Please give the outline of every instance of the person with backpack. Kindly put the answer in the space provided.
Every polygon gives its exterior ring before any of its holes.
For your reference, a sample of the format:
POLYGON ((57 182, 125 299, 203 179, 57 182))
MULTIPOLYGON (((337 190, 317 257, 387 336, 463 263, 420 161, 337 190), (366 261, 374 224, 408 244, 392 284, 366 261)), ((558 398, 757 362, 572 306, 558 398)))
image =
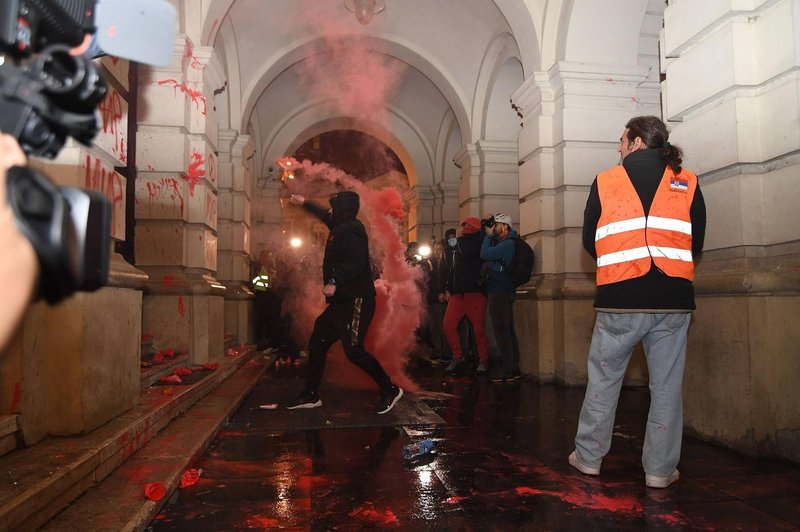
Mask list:
POLYGON ((518 342, 514 327, 513 308, 516 292, 516 288, 511 275, 511 267, 517 248, 518 233, 512 228, 512 219, 508 214, 498 213, 488 219, 484 225, 485 234, 481 248, 480 257, 486 262, 488 271, 487 291, 488 299, 488 312, 491 318, 495 336, 501 353, 502 367, 491 370, 490 377, 491 382, 512 382, 520 379, 518 342))

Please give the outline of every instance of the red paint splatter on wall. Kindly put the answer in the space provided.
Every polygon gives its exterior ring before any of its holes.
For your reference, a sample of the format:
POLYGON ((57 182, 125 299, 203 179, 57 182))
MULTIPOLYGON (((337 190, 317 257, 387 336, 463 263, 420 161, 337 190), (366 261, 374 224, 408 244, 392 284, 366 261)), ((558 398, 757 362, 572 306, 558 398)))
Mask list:
POLYGON ((125 146, 127 131, 124 131, 121 125, 124 116, 123 109, 123 99, 119 92, 111 88, 98 108, 103 126, 102 131, 102 135, 109 138, 108 142, 111 152, 125 162, 127 155, 125 146))
POLYGON ((190 164, 187 175, 181 177, 189 183, 190 191, 190 195, 193 196, 195 187, 197 186, 205 175, 204 160, 203 155, 197 152, 193 152, 191 156, 192 161, 190 164))
POLYGON ((185 317, 186 310, 183 296, 178 296, 178 312, 181 317, 185 317))
POLYGON ((146 186, 148 191, 149 201, 156 201, 167 196, 173 203, 179 202, 181 217, 184 213, 184 205, 183 192, 178 183, 177 179, 171 178, 162 178, 157 181, 147 181, 146 186))
POLYGON ((189 87, 185 84, 180 83, 174 79, 168 79, 166 80, 158 81, 157 84, 163 86, 172 86, 176 94, 178 90, 190 97, 192 101, 200 111, 202 115, 207 115, 207 101, 201 90, 195 89, 189 87), (200 108, 200 104, 202 104, 202 109, 200 108))
POLYGON ((112 170, 106 169, 101 160, 87 153, 85 161, 85 187, 94 190, 101 192, 111 203, 112 222, 112 231, 119 218, 124 216, 125 187, 122 180, 122 176, 112 170))
POLYGON ((205 224, 212 228, 216 228, 218 215, 217 208, 217 198, 215 194, 209 189, 206 194, 205 219, 205 224))
POLYGON ((217 157, 213 153, 209 153, 207 160, 208 165, 207 176, 211 183, 217 183, 217 175, 218 174, 217 167, 217 157))
POLYGON ((8 413, 13 414, 18 412, 18 409, 21 402, 21 385, 18 381, 14 387, 14 392, 13 392, 11 404, 8 413))

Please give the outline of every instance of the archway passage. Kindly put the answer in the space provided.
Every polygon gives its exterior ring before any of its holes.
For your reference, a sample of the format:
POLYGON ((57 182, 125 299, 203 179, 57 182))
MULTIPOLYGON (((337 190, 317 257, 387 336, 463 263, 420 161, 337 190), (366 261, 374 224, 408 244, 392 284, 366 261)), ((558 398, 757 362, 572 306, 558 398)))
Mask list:
POLYGON ((400 173, 407 175, 405 168, 397 155, 385 144, 373 136, 354 130, 334 130, 317 135, 302 144, 293 154, 294 158, 301 161, 306 159, 316 164, 327 163, 341 170, 365 183, 389 173, 400 173))

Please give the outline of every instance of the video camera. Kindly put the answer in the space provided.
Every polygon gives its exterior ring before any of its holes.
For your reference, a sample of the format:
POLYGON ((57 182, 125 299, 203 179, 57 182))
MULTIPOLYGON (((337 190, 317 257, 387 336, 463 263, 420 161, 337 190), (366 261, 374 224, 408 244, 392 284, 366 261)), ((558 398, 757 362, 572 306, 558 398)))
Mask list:
POLYGON ((494 227, 495 223, 496 223, 493 216, 481 220, 481 226, 485 228, 490 228, 494 227))
MULTIPOLYGON (((28 156, 55 158, 69 136, 88 146, 100 127, 97 108, 106 95, 107 87, 101 72, 87 55, 73 55, 72 50, 93 34, 92 48, 99 55, 108 54, 144 63, 166 66, 171 60, 176 15, 174 7, 165 0, 4 0, 0 12, 0 131, 14 135, 28 156)), ((72 187, 58 187, 44 176, 27 167, 13 167, 8 171, 7 196, 19 228, 36 250, 40 266, 39 296, 54 304, 77 291, 92 291, 104 286, 108 279, 111 210, 109 201, 99 192, 72 187)))

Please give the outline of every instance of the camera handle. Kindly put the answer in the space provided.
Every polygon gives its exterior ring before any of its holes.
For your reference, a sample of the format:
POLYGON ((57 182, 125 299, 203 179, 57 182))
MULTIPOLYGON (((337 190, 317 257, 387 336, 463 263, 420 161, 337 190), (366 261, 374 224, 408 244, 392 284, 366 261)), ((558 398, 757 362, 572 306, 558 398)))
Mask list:
POLYGON ((71 216, 69 204, 60 192, 59 188, 42 175, 26 167, 14 166, 7 173, 7 183, 8 201, 12 209, 19 229, 35 249, 40 264, 39 295, 50 303, 57 303, 74 292, 76 288, 76 279, 80 277, 81 261, 76 240, 76 230, 71 216))

